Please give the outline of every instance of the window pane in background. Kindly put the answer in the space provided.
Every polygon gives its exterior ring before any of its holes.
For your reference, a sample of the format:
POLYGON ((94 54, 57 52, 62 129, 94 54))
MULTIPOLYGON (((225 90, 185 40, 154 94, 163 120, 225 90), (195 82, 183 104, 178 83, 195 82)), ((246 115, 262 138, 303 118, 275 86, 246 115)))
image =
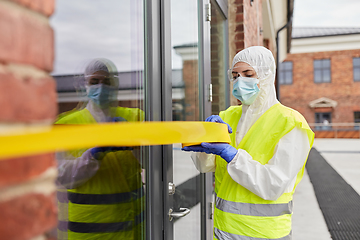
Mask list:
POLYGON ((330 82, 331 78, 330 70, 326 69, 322 71, 323 82, 330 82))
POLYGON ((287 84, 291 84, 292 82, 292 72, 286 72, 285 75, 286 76, 285 79, 285 83, 287 84))
POLYGON ((356 123, 360 123, 360 112, 354 112, 354 122, 356 123))
POLYGON ((281 84, 285 84, 285 72, 280 72, 279 75, 279 83, 281 84))
POLYGON ((318 83, 322 82, 321 70, 315 70, 314 73, 314 82, 318 83))
POLYGON ((354 81, 360 81, 360 67, 358 68, 354 68, 353 72, 354 74, 354 81))
POLYGON ((353 58, 353 66, 356 67, 360 67, 360 58, 353 58))
POLYGON ((314 69, 318 69, 322 67, 322 63, 321 60, 314 60, 314 69))
POLYGON ((326 59, 322 60, 322 67, 325 68, 330 68, 330 59, 326 59))
POLYGON ((292 72, 292 62, 284 62, 284 67, 285 65, 284 69, 287 70, 291 70, 292 72))

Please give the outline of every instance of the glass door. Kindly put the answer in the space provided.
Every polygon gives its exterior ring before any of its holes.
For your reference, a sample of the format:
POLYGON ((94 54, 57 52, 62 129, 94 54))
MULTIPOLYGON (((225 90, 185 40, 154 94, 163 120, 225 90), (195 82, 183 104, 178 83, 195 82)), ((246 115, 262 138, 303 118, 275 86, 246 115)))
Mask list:
MULTIPOLYGON (((200 96, 199 83, 199 64, 198 7, 197 1, 189 0, 179 1, 171 0, 171 36, 172 58, 172 104, 173 120, 186 121, 199 121, 200 117, 199 100, 200 96)), ((200 239, 201 229, 200 177, 199 173, 196 169, 190 157, 191 153, 181 151, 181 144, 173 144, 173 183, 175 187, 175 192, 173 196, 173 205, 170 211, 180 216, 172 219, 173 227, 173 239, 184 239, 193 240, 200 239)))
MULTIPOLYGON (((172 65, 172 115, 173 121, 199 121, 204 120, 206 109, 210 110, 209 93, 210 77, 208 83, 204 80, 206 76, 210 76, 209 66, 210 64, 209 32, 210 28, 210 22, 206 20, 207 9, 209 10, 210 6, 207 1, 201 1, 185 0, 181 1, 171 0, 171 45, 172 49, 171 53, 172 65)), ((213 228, 209 223, 207 227, 207 222, 210 218, 210 204, 211 200, 206 199, 206 177, 197 170, 191 159, 191 153, 182 151, 181 144, 173 144, 172 181, 169 182, 174 188, 174 193, 170 199, 172 202, 170 209, 170 215, 175 217, 171 220, 173 231, 173 239, 184 239, 191 240, 206 239, 206 228, 213 228)), ((209 115, 210 111, 206 114, 209 115)))

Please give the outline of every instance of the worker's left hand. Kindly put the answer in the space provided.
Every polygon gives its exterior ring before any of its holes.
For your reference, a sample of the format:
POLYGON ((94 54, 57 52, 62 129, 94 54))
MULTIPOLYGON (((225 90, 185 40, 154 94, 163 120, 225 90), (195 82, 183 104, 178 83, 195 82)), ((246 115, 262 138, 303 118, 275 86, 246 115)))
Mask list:
POLYGON ((187 151, 200 152, 204 152, 210 154, 215 154, 221 156, 226 162, 230 163, 237 153, 237 152, 236 148, 235 148, 230 145, 226 143, 208 143, 204 142, 200 144, 202 145, 187 146, 182 148, 182 150, 187 151))
POLYGON ((206 122, 214 122, 226 124, 228 128, 228 132, 231 134, 232 133, 232 129, 229 124, 223 121, 219 115, 212 115, 208 117, 205 121, 206 122))

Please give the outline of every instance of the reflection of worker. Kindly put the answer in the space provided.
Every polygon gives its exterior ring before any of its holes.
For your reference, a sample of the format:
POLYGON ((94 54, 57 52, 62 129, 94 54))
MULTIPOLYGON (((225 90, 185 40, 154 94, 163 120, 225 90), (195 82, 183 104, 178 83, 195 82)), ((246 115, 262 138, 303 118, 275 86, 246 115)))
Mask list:
POLYGON ((202 172, 215 171, 215 182, 216 204, 214 223, 214 234, 216 239, 291 239, 292 197, 296 186, 302 178, 307 157, 313 142, 314 135, 303 117, 297 112, 280 104, 276 99, 274 83, 275 77, 275 63, 272 53, 264 47, 255 46, 240 51, 234 58, 230 74, 231 80, 234 84, 233 95, 241 102, 243 106, 233 106, 217 115, 210 116, 206 121, 225 123, 229 125, 231 144, 219 143, 203 143, 198 146, 186 147, 182 150, 200 152, 192 155, 196 167, 202 172), (218 156, 204 154, 211 153, 218 156))
MULTIPOLYGON (((93 147, 95 148, 65 152, 57 154, 59 172, 58 181, 64 189, 58 189, 59 215, 58 239, 139 239, 143 220, 143 202, 144 197, 141 178, 141 168, 139 162, 134 155, 134 149, 123 147, 93 147)), ((85 71, 85 83, 86 91, 89 101, 84 109, 71 111, 60 116, 55 124, 85 124, 115 121, 143 121, 143 113, 140 109, 116 107, 117 102, 116 98, 118 82, 116 76, 117 71, 113 63, 105 59, 95 59, 89 63, 85 71)))

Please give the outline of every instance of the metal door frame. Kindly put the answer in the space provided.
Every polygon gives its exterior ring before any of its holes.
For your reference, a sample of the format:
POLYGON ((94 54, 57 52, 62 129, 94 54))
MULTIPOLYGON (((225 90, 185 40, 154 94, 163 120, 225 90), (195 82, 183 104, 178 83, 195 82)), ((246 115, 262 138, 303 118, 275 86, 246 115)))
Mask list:
MULTIPOLYGON (((146 121, 171 121, 171 64, 171 60, 170 21, 170 5, 169 1, 153 0, 146 0, 144 3, 144 33, 145 41, 144 45, 145 59, 145 64, 144 75, 146 80, 144 85, 145 91, 145 107, 146 121), (170 98, 170 102, 166 101, 170 98)), ((165 174, 164 169, 172 169, 172 162, 162 159, 172 159, 172 146, 152 146, 146 148, 146 157, 147 155, 146 167, 147 171, 146 178, 147 189, 146 194, 146 239, 154 240, 163 239, 168 239, 173 233, 164 230, 167 217, 166 209, 170 208, 165 185, 169 176, 170 170, 165 174)))
MULTIPOLYGON (((171 15, 170 0, 147 0, 144 1, 145 61, 144 75, 146 80, 144 85, 145 89, 145 105, 146 121, 172 121, 172 88, 171 73, 172 69, 171 62, 171 15)), ((146 197, 146 233, 147 239, 153 240, 166 239, 172 239, 173 235, 173 224, 168 219, 168 211, 173 206, 172 198, 168 193, 168 185, 173 178, 173 166, 172 145, 164 146, 152 146, 146 148, 148 158, 146 162, 147 166, 146 182, 147 186, 146 197)), ((199 88, 200 92, 199 97, 200 120, 204 120, 211 112, 211 103, 209 100, 209 91, 208 87, 211 82, 210 43, 210 22, 206 21, 206 14, 205 10, 206 4, 210 4, 210 0, 198 0, 199 32, 199 88)), ((212 221, 210 218, 212 211, 210 203, 212 202, 212 176, 210 172, 209 174, 201 174, 201 240, 212 239, 212 221)))

